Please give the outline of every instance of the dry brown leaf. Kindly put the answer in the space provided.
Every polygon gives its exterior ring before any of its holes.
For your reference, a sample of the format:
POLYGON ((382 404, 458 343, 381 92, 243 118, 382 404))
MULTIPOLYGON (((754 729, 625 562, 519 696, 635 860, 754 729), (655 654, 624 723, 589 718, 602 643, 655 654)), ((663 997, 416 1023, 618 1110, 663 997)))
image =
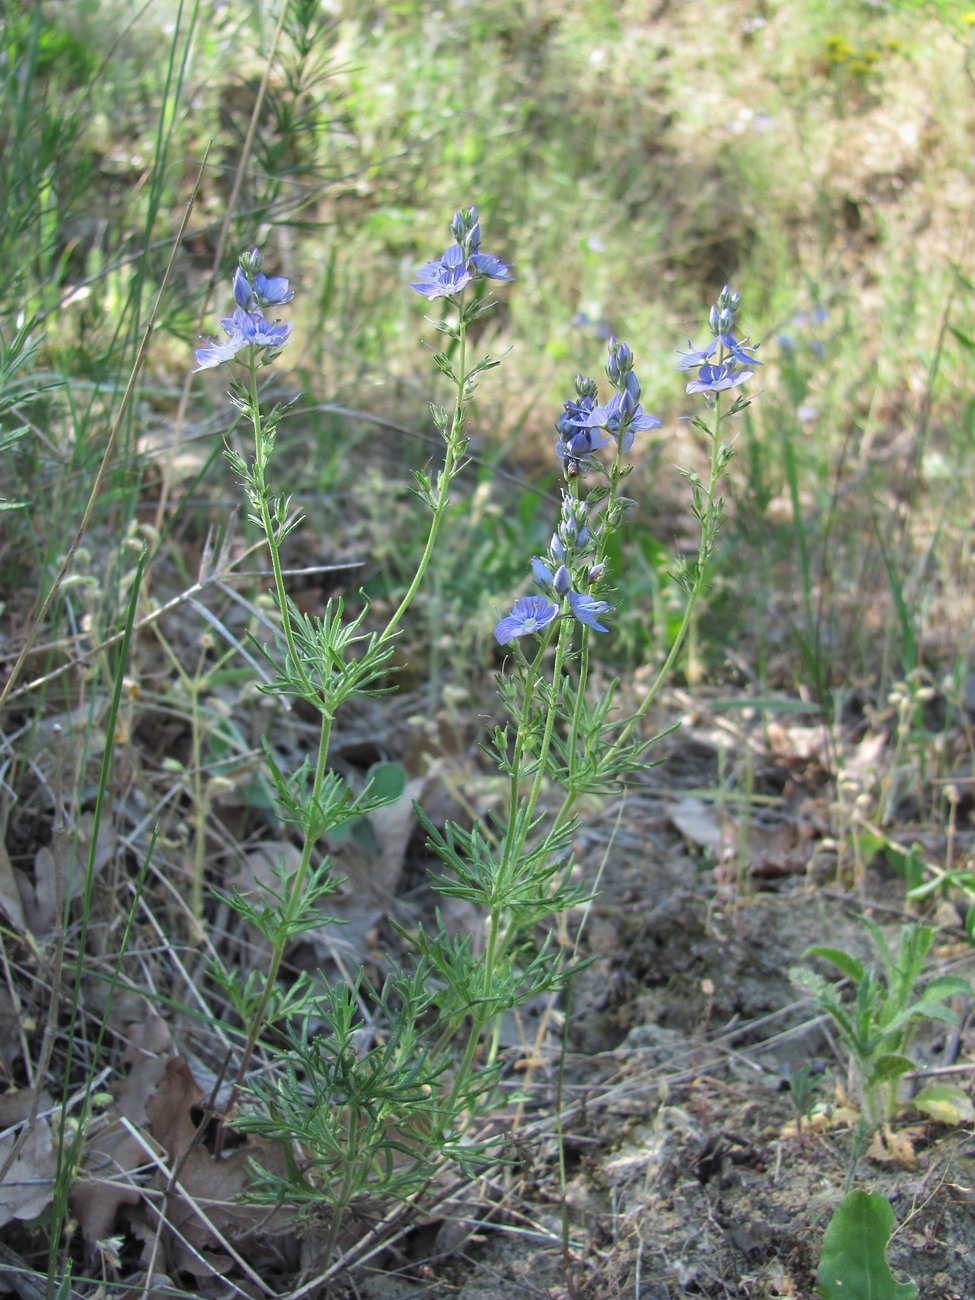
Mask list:
POLYGON ((394 895, 398 885, 412 828, 415 822, 413 803, 421 798, 425 781, 422 776, 408 781, 400 798, 369 813, 368 818, 374 832, 379 850, 379 861, 370 882, 375 895, 382 902, 386 902, 394 895))
POLYGON ((814 761, 824 767, 828 766, 828 756, 830 752, 830 735, 828 729, 823 726, 786 725, 778 721, 770 721, 765 730, 766 741, 771 752, 787 760, 807 762, 814 761))
POLYGON ((669 811, 670 820, 686 839, 703 850, 715 859, 719 858, 725 843, 722 818, 715 806, 692 796, 688 796, 679 800, 669 811))
POLYGON ((118 1300, 171 1300, 176 1291, 175 1285, 168 1275, 161 1273, 156 1273, 147 1279, 144 1274, 134 1279, 132 1285, 118 1296, 118 1300))
POLYGON ((204 1100, 204 1093, 194 1079, 191 1068, 181 1056, 168 1060, 163 1078, 148 1101, 146 1107, 151 1132, 156 1141, 166 1150, 171 1162, 176 1163, 191 1150, 196 1137, 197 1126, 192 1117, 192 1108, 200 1106, 204 1100))
MULTIPOLYGON (((59 921, 56 904, 58 889, 56 878, 59 870, 65 875, 60 885, 65 897, 74 900, 80 897, 84 889, 91 837, 94 826, 94 814, 86 813, 78 820, 76 833, 62 839, 59 848, 62 860, 48 845, 38 848, 34 860, 34 896, 25 898, 25 910, 33 932, 39 935, 48 934, 59 921)), ((99 826, 92 866, 94 877, 98 877, 117 852, 118 837, 109 823, 102 821, 99 826)))
MULTIPOLYGON (((293 1219, 287 1211, 242 1203, 241 1196, 253 1187, 249 1169, 253 1160, 283 1176, 285 1172, 285 1162, 280 1146, 249 1139, 246 1144, 218 1161, 203 1147, 194 1148, 181 1166, 177 1192, 170 1201, 168 1220, 176 1235, 173 1262, 176 1268, 201 1276, 225 1273, 231 1260, 225 1249, 227 1241, 237 1247, 242 1237, 259 1229, 265 1246, 273 1236, 286 1230, 293 1233, 293 1219)), ((255 1242, 251 1242, 247 1253, 249 1262, 256 1265, 255 1242)))
POLYGON ((21 1012, 7 989, 0 987, 0 1073, 8 1077, 16 1059, 20 1056, 22 1048, 21 1032, 22 1026, 21 1012))
POLYGON ((868 1158, 878 1164, 895 1165, 906 1170, 913 1170, 917 1168, 918 1162, 915 1147, 915 1141, 924 1139, 927 1131, 921 1126, 893 1131, 888 1124, 876 1132, 867 1153, 868 1158))
POLYGON ((764 877, 782 875, 801 866, 793 857, 799 834, 797 824, 789 818, 773 821, 751 821, 747 834, 747 852, 749 867, 753 874, 764 877))
MULTIPOLYGON (((236 1243, 242 1234, 259 1227, 263 1238, 290 1224, 290 1218, 283 1212, 240 1203, 241 1195, 251 1188, 250 1165, 253 1159, 283 1176, 286 1168, 281 1146, 252 1139, 219 1160, 201 1145, 194 1145, 198 1128, 192 1112, 206 1099, 190 1067, 181 1056, 167 1060, 165 1073, 146 1105, 152 1138, 166 1150, 170 1166, 177 1170, 177 1185, 170 1197, 166 1218, 174 1233, 172 1266, 181 1271, 187 1271, 198 1277, 223 1274, 232 1263, 226 1243, 236 1243)), ((253 1262, 251 1249, 247 1258, 253 1262)))
MULTIPOLYGON (((0 1095, 0 1130, 16 1125, 27 1119, 31 1112, 35 1095, 32 1089, 11 1089, 0 1095)), ((53 1108, 54 1102, 47 1090, 42 1090, 38 1100, 37 1111, 46 1111, 53 1108)))
POLYGON ((845 754, 841 764, 840 777, 846 780, 853 781, 859 786, 869 787, 875 780, 882 765, 881 761, 888 742, 887 736, 882 733, 869 733, 859 743, 845 754))
POLYGON ((118 1209, 123 1205, 136 1205, 141 1199, 141 1190, 127 1179, 148 1162, 144 1147, 121 1123, 117 1122, 101 1130, 87 1143, 83 1167, 71 1189, 69 1203, 87 1242, 95 1242, 110 1235, 118 1209))
POLYGON ((131 1068, 117 1088, 116 1099, 105 1114, 102 1126, 94 1131, 86 1146, 82 1169, 70 1195, 70 1203, 86 1240, 92 1243, 110 1234, 118 1208, 124 1204, 137 1204, 142 1194, 128 1178, 147 1161, 144 1145, 120 1122, 123 1116, 134 1125, 144 1127, 147 1121, 147 1103, 164 1075, 172 1052, 172 1039, 165 1022, 144 998, 123 999, 117 1013, 122 1022, 121 1034, 129 1041, 122 1058, 131 1068))
MULTIPOLYGON (((14 1219, 31 1220, 42 1213, 51 1200, 58 1163, 57 1149, 50 1125, 46 1119, 38 1117, 0 1185, 0 1228, 14 1219)), ((18 1133, 11 1133, 0 1139, 0 1166, 4 1165, 19 1137, 18 1133)))
POLYGON ((17 933, 22 934, 26 928, 26 921, 18 881, 13 869, 5 843, 6 833, 6 816, 0 820, 0 908, 6 916, 17 933))
POLYGON ((335 844, 331 856, 336 870, 344 879, 339 892, 328 899, 326 905, 328 912, 340 921, 340 925, 330 924, 307 934, 316 950, 331 959, 360 963, 367 959, 374 930, 381 918, 387 914, 399 883, 411 830, 414 821, 413 802, 422 792, 425 778, 419 777, 407 782, 401 798, 368 814, 368 820, 375 836, 378 852, 369 852, 352 838, 335 844))

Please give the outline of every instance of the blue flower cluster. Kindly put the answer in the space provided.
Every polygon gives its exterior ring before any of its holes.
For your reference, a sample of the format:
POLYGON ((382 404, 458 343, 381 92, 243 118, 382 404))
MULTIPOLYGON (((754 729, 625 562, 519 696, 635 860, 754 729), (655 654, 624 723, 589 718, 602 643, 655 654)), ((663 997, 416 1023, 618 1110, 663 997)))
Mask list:
POLYGON ((763 364, 754 355, 756 348, 745 340, 739 341, 732 332, 740 302, 740 295, 725 285, 709 312, 709 325, 713 338, 703 349, 698 350, 689 342, 689 351, 680 355, 679 369, 698 368, 698 378, 687 384, 686 393, 714 394, 734 388, 750 380, 755 373, 753 367, 763 364), (716 356, 717 362, 711 363, 716 356))
MULTIPOLYGON (((597 561, 590 529, 588 502, 568 491, 563 491, 560 523, 551 540, 545 560, 536 556, 532 562, 533 577, 546 595, 521 598, 494 628, 495 639, 504 646, 518 637, 542 630, 561 612, 574 616, 580 623, 602 633, 609 629, 599 620, 612 606, 592 593, 605 574, 605 564, 597 561)), ((620 466, 620 457, 632 447, 636 434, 662 426, 660 418, 643 412, 640 384, 634 372, 632 350, 625 344, 611 337, 606 372, 615 392, 605 406, 598 405, 598 386, 596 381, 578 374, 575 397, 567 401, 557 424, 556 452, 568 481, 604 468, 594 453, 608 444, 616 444, 616 461, 610 472, 611 483, 616 484, 629 470, 620 466)), ((621 499, 600 514, 597 531, 617 526, 625 508, 621 499)))
POLYGON ((505 645, 517 637, 540 631, 558 615, 564 600, 568 612, 585 625, 601 632, 609 629, 598 620, 612 606, 606 601, 595 598, 589 589, 604 576, 605 565, 592 563, 588 503, 563 491, 560 523, 550 542, 546 559, 535 557, 532 561, 533 577, 546 595, 523 597, 516 601, 510 613, 497 623, 493 633, 498 644, 505 645))
POLYGON ((636 433, 660 427, 661 421, 658 417, 646 414, 640 402, 641 391, 639 382, 633 370, 633 360, 631 348, 611 337, 606 372, 616 391, 605 407, 597 405, 598 390, 596 382, 579 374, 576 379, 576 397, 565 402, 563 412, 556 426, 559 437, 556 444, 556 452, 569 478, 599 466, 592 454, 612 440, 616 441, 620 453, 630 451, 636 433))
POLYGON ((223 341, 211 340, 207 346, 196 350, 197 365, 194 372, 217 367, 234 358, 245 349, 252 348, 261 353, 262 364, 273 360, 287 341, 293 328, 292 324, 267 321, 263 308, 281 305, 290 301, 294 295, 285 277, 267 277, 261 269, 262 256, 256 247, 241 255, 233 277, 233 294, 236 305, 233 315, 220 321, 227 338, 223 341))
POLYGON ((418 268, 416 281, 411 282, 411 287, 431 301, 444 297, 451 297, 459 293, 470 283, 480 277, 508 282, 514 279, 507 264, 493 254, 480 252, 480 226, 476 206, 456 212, 450 226, 456 242, 438 260, 429 262, 418 268))

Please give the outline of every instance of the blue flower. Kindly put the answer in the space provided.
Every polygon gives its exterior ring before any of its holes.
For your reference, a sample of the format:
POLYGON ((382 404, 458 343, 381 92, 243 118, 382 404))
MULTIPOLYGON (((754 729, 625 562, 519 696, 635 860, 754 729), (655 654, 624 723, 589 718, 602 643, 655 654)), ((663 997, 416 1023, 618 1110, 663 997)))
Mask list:
POLYGON ((636 433, 661 427, 662 422, 658 417, 646 414, 638 401, 639 387, 632 372, 626 375, 628 381, 625 390, 615 393, 606 407, 596 408, 587 417, 593 426, 606 429, 618 441, 623 452, 629 451, 636 433))
POLYGON ((412 282, 410 287, 432 301, 440 297, 448 297, 458 293, 475 278, 469 267, 461 246, 455 244, 445 252, 438 261, 427 263, 417 269, 417 280, 412 282))
POLYGON ((632 351, 627 344, 619 342, 613 335, 609 341, 609 357, 606 367, 606 372, 612 384, 617 385, 633 370, 633 358, 632 351))
POLYGON ((581 395, 564 403, 564 410, 556 425, 559 436, 556 445, 556 455, 564 465, 585 460, 611 439, 599 432, 599 425, 592 422, 591 418, 595 405, 595 388, 590 381, 583 381, 583 390, 581 395))
POLYGON ((256 347, 276 350, 284 346, 290 336, 293 327, 293 323, 269 322, 260 311, 245 312, 239 308, 235 311, 233 319, 249 343, 256 347))
POLYGON ((538 557, 533 557, 532 562, 532 568, 534 580, 541 586, 551 586, 553 579, 553 570, 538 557))
POLYGON ((270 353, 278 351, 287 341, 294 326, 290 323, 270 323, 259 310, 249 312, 238 306, 232 317, 221 319, 221 325, 227 335, 226 342, 212 341, 206 346, 196 351, 197 365, 193 373, 216 367, 231 359, 248 346, 266 350, 270 353))
POLYGON ((515 603, 510 614, 502 618, 495 627, 494 634, 496 641, 501 645, 508 645, 514 638, 540 631, 558 614, 558 606, 537 595, 519 598, 515 603))
POLYGON ((716 339, 712 339, 710 343, 703 349, 699 350, 694 349, 692 344, 688 341, 689 352, 679 353, 681 359, 677 369, 687 369, 707 363, 717 350, 718 344, 716 339))
POLYGON ((283 305, 294 297, 294 293, 289 287, 289 280, 284 277, 268 277, 260 269, 260 252, 255 248, 240 260, 247 265, 238 264, 233 277, 233 293, 235 301, 240 308, 249 311, 269 306, 283 305))
POLYGON ((228 339, 222 343, 213 340, 206 346, 195 351, 197 365, 194 369, 193 374, 208 368, 214 368, 230 360, 241 350, 247 346, 247 340, 241 332, 228 333, 228 339))
POLYGON ((294 297, 286 277, 268 277, 261 270, 262 258, 259 250, 255 246, 241 255, 232 279, 232 290, 237 305, 232 316, 221 319, 221 325, 227 337, 224 341, 211 340, 203 347, 196 350, 196 366, 193 373, 219 366, 232 359, 245 349, 250 348, 263 352, 262 362, 270 361, 287 342, 293 327, 291 323, 269 322, 260 308, 285 303, 294 297))
POLYGON ((733 366, 723 365, 701 365, 699 372, 699 377, 686 386, 687 393, 714 393, 730 389, 751 379, 755 372, 750 370, 736 371, 733 366))
POLYGON ((727 356, 747 365, 760 365, 765 363, 760 361, 752 354, 756 351, 757 345, 750 345, 747 340, 739 341, 729 331, 716 336, 716 341, 722 345, 727 356))
POLYGON ((568 593, 568 600, 573 613, 577 619, 585 625, 601 632, 607 632, 609 629, 597 620, 603 613, 612 607, 608 602, 596 599, 591 596, 573 591, 568 593))
POLYGON ((417 279, 411 283, 411 287, 431 301, 441 297, 450 297, 461 292, 467 285, 478 278, 487 278, 505 281, 514 280, 507 265, 497 255, 479 252, 480 230, 476 207, 456 212, 450 225, 456 241, 438 260, 426 263, 416 270, 417 279))

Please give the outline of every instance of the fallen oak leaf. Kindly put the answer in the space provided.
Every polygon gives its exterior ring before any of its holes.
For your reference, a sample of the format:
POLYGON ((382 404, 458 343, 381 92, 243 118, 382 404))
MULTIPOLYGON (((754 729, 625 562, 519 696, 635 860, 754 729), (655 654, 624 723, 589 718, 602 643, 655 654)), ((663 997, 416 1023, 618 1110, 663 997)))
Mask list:
POLYGON ((176 1165, 188 1154, 196 1141, 198 1126, 192 1116, 192 1110, 201 1106, 206 1098, 196 1081, 189 1065, 183 1057, 173 1057, 166 1062, 165 1073, 145 1106, 151 1134, 167 1153, 171 1161, 176 1165))
POLYGON ((189 1272, 196 1276, 223 1275, 233 1257, 228 1242, 239 1244, 241 1237, 260 1228, 260 1239, 253 1241, 248 1260, 254 1266, 254 1253, 265 1254, 269 1248, 275 1260, 281 1252, 267 1245, 269 1239, 291 1225, 292 1217, 283 1211, 244 1203, 241 1199, 251 1187, 250 1165, 254 1160, 283 1177, 287 1168, 281 1145, 253 1139, 219 1159, 197 1142, 199 1127, 192 1113, 205 1102, 205 1094, 196 1081, 189 1063, 180 1056, 168 1059, 164 1075, 146 1106, 151 1137, 167 1154, 174 1176, 165 1184, 168 1194, 166 1225, 170 1232, 170 1265, 176 1272, 189 1272))
MULTIPOLYGON (((138 1132, 123 1119, 135 1139, 142 1144, 143 1152, 157 1170, 157 1182, 170 1191, 164 1211, 148 1197, 146 1204, 160 1219, 162 1229, 169 1239, 170 1254, 181 1261, 177 1267, 203 1277, 218 1271, 202 1254, 191 1237, 183 1232, 180 1225, 194 1217, 203 1226, 198 1231, 210 1235, 206 1238, 221 1249, 223 1255, 213 1257, 216 1264, 222 1264, 224 1257, 231 1259, 257 1287, 260 1294, 267 1294, 267 1286, 251 1265, 211 1220, 205 1204, 198 1201, 180 1181, 180 1172, 172 1169, 148 1137, 138 1132)), ((251 1154, 256 1144, 249 1144, 246 1148, 238 1148, 226 1161, 216 1161, 201 1147, 194 1148, 184 1165, 191 1166, 190 1181, 194 1181, 192 1166, 194 1160, 203 1165, 208 1180, 212 1184, 214 1167, 230 1163, 233 1179, 242 1156, 251 1154)), ((282 1221, 281 1229, 287 1228, 286 1242, 297 1244, 292 1221, 282 1221)), ((239 1206, 239 1210, 260 1213, 265 1220, 270 1217, 267 1210, 257 1211, 255 1207, 239 1206)))
MULTIPOLYGON (((58 1165, 58 1155, 50 1125, 45 1118, 38 1117, 28 1133, 20 1142, 19 1149, 10 1164, 0 1188, 0 1228, 15 1219, 25 1221, 33 1219, 40 1215, 52 1199, 58 1165)), ((10 1132, 0 1139, 0 1166, 5 1164, 20 1135, 10 1132)))
POLYGON ((230 1249, 230 1242, 239 1250, 243 1238, 249 1238, 248 1263, 257 1267, 262 1259, 278 1260, 282 1252, 296 1255, 291 1262, 296 1266, 298 1245, 294 1231, 294 1215, 283 1208, 249 1204, 242 1199, 253 1186, 250 1169, 254 1161, 284 1178, 287 1169, 280 1145, 249 1138, 245 1145, 218 1159, 199 1145, 191 1151, 179 1170, 177 1189, 169 1205, 168 1222, 177 1236, 173 1266, 178 1269, 199 1273, 203 1262, 220 1276, 225 1272, 225 1261, 237 1253, 230 1249), (287 1233, 287 1241, 280 1241, 281 1233, 287 1233))
POLYGON ((68 1199, 86 1241, 93 1243, 110 1235, 117 1211, 121 1206, 138 1204, 142 1194, 134 1179, 146 1164, 144 1147, 123 1120, 139 1128, 147 1124, 147 1103, 163 1077, 173 1050, 172 1039, 166 1024, 146 999, 140 998, 134 1003, 124 1003, 120 1009, 124 1021, 120 1032, 128 1041, 121 1060, 130 1066, 129 1072, 116 1086, 116 1098, 101 1121, 93 1124, 82 1164, 68 1199))

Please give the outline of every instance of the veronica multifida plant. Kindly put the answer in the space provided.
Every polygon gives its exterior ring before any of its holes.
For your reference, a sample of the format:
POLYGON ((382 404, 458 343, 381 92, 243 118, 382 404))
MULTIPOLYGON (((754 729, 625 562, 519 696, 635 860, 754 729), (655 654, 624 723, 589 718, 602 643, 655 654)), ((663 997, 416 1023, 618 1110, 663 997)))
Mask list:
POLYGON ((381 989, 367 989, 361 974, 354 989, 336 988, 313 994, 310 981, 300 977, 286 988, 279 978, 286 948, 300 933, 326 923, 325 900, 339 883, 321 841, 387 800, 367 788, 356 795, 328 763, 334 715, 349 699, 388 691, 395 638, 432 559, 466 449, 465 414, 480 374, 497 364, 489 357, 468 361, 468 327, 493 305, 483 294, 485 281, 510 281, 509 267, 481 249, 476 209, 459 212, 452 223, 453 244, 440 259, 421 268, 414 287, 431 300, 445 298, 448 312, 438 326, 451 345, 435 359, 453 387, 453 404, 432 411, 445 448, 440 470, 414 474, 417 495, 429 510, 428 536, 405 594, 383 627, 367 631, 367 607, 349 618, 341 600, 330 601, 320 619, 300 613, 286 591, 280 548, 297 523, 287 495, 272 491, 269 475, 283 406, 263 411, 257 377, 287 343, 293 326, 268 319, 264 309, 286 305, 294 295, 286 278, 266 276, 258 249, 243 254, 233 277, 234 312, 221 322, 225 337, 197 351, 198 370, 231 364, 239 369, 230 398, 253 434, 249 455, 228 446, 226 456, 244 486, 252 521, 261 530, 269 552, 280 633, 276 647, 263 647, 272 675, 264 691, 304 701, 321 718, 316 753, 295 770, 286 771, 268 743, 265 754, 281 821, 296 828, 301 847, 297 868, 280 865, 276 886, 247 897, 235 891, 227 901, 268 940, 270 958, 264 971, 216 972, 244 1029, 229 1112, 245 1097, 239 1126, 285 1140, 292 1154, 285 1177, 264 1172, 258 1179, 264 1194, 332 1206, 332 1247, 338 1239, 343 1210, 363 1194, 409 1196, 431 1173, 438 1154, 463 1166, 477 1153, 472 1143, 457 1144, 483 1083, 473 1084, 463 1068, 445 1077, 455 1027, 468 1015, 476 983, 468 950, 434 943, 431 949, 454 977, 447 981, 423 957, 410 972, 394 971, 381 989), (278 1063, 279 1071, 258 1084, 248 1078, 252 1057, 260 1043, 278 1063), (378 1009, 373 1032, 363 1033, 362 1008, 367 1000, 378 1009))
POLYGON ((451 405, 431 408, 445 451, 441 469, 414 474, 417 495, 430 514, 427 538, 406 593, 384 627, 367 631, 367 609, 350 618, 337 600, 318 619, 301 614, 287 596, 279 550, 295 524, 288 497, 271 492, 268 474, 281 407, 262 411, 257 374, 287 343, 292 326, 266 320, 264 309, 292 299, 287 280, 265 276, 257 249, 244 254, 233 278, 235 312, 222 322, 226 338, 197 352, 199 369, 231 363, 243 369, 231 398, 253 433, 253 453, 227 452, 270 553, 280 633, 277 646, 264 648, 274 676, 265 690, 303 700, 321 717, 317 753, 295 771, 285 771, 269 745, 265 752, 281 820, 296 827, 302 846, 297 869, 280 868, 277 888, 228 901, 269 940, 270 956, 265 971, 219 974, 245 1030, 233 1094, 244 1098, 236 1125, 283 1141, 289 1154, 286 1173, 258 1172, 260 1193, 332 1208, 331 1248, 337 1246, 344 1211, 362 1197, 416 1197, 445 1161, 467 1170, 496 1151, 496 1140, 471 1128, 492 1102, 499 1072, 500 1016, 539 994, 560 990, 572 970, 552 937, 552 921, 589 896, 594 885, 577 872, 572 850, 579 797, 617 788, 646 764, 649 741, 639 726, 678 656, 706 576, 722 514, 718 486, 732 455, 723 424, 749 402, 735 391, 753 375, 753 349, 733 334, 739 298, 726 287, 710 313, 711 342, 684 355, 681 365, 699 372, 686 389, 702 396, 708 413, 692 421, 706 441, 708 475, 687 472, 701 533, 697 556, 677 564, 687 603, 678 635, 652 686, 628 715, 618 715, 616 682, 594 696, 589 665, 596 639, 609 633, 615 602, 609 547, 636 504, 623 491, 637 437, 661 423, 644 411, 631 348, 612 339, 606 370, 611 393, 602 403, 596 381, 580 376, 557 424, 556 452, 564 478, 560 506, 549 546, 530 563, 536 591, 520 598, 495 626, 495 639, 509 654, 499 685, 509 720, 495 729, 488 749, 509 783, 505 812, 472 826, 436 826, 417 809, 444 869, 434 883, 441 893, 472 902, 484 918, 484 945, 448 933, 439 920, 408 935, 416 955, 408 969, 393 969, 381 988, 370 988, 360 971, 353 985, 317 993, 301 978, 286 989, 278 982, 286 947, 302 930, 323 925, 323 902, 338 884, 321 839, 383 801, 368 789, 356 796, 328 764, 335 712, 352 697, 389 690, 393 643, 438 545, 453 483, 466 458, 466 411, 480 374, 497 364, 492 357, 468 360, 468 329, 493 306, 487 282, 512 280, 507 264, 481 249, 477 210, 457 211, 450 226, 454 241, 440 258, 421 267, 411 287, 445 309, 435 326, 448 342, 434 360, 454 391, 451 405), (259 1043, 278 1068, 253 1079, 249 1063, 259 1043))

